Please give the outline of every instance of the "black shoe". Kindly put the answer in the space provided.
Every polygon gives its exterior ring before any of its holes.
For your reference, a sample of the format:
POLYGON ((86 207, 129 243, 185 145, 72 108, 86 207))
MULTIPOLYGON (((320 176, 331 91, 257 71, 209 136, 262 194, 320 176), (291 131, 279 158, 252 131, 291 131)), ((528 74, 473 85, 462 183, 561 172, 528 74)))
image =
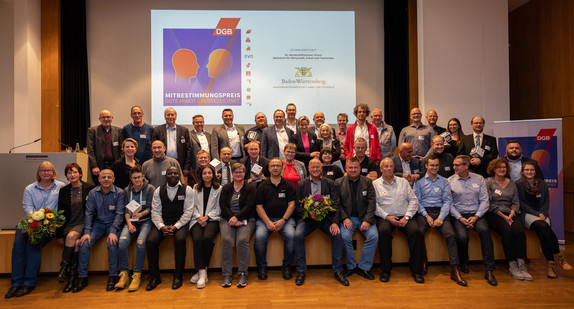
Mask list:
POLYGON ((485 278, 489 284, 493 286, 497 286, 497 281, 492 271, 485 271, 485 278))
POLYGON ((57 280, 61 283, 63 283, 67 281, 68 275, 68 264, 64 265, 63 264, 64 262, 60 263, 62 264, 57 276, 57 280))
POLYGON ((353 275, 355 269, 345 269, 344 274, 345 277, 349 277, 353 275))
POLYGON ((390 278, 391 275, 390 272, 381 272, 380 277, 381 278, 379 278, 381 282, 388 282, 390 278))
POLYGON ((151 279, 146 287, 146 291, 150 291, 154 289, 161 283, 161 279, 159 278, 151 278, 151 279))
POLYGON ((334 278, 340 283, 344 286, 349 286, 349 281, 346 279, 343 271, 339 271, 341 272, 335 272, 334 274, 334 278))
POLYGON ((370 280, 374 280, 374 277, 370 271, 364 270, 358 267, 356 267, 354 272, 358 274, 360 276, 366 279, 370 280))
POLYGON ((15 297, 21 297, 26 295, 33 291, 35 288, 35 286, 23 286, 18 290, 14 296, 15 297))
POLYGON ((8 299, 14 297, 17 293, 22 287, 16 286, 11 286, 9 290, 5 295, 5 298, 8 299))
POLYGON ((63 292, 63 293, 67 293, 72 291, 74 287, 76 279, 75 276, 70 276, 70 277, 68 281, 64 287, 63 292))
POLYGON ((464 263, 461 263, 459 267, 459 270, 464 273, 467 274, 469 273, 469 269, 468 264, 464 263))
POLYGON ((304 284, 305 278, 305 272, 297 272, 297 275, 295 280, 295 284, 298 286, 300 286, 304 284))
POLYGON ((172 289, 175 290, 181 287, 182 285, 182 279, 174 278, 172 286, 172 289))
POLYGON ((415 282, 418 283, 423 283, 425 282, 424 278, 422 274, 412 274, 413 277, 415 282))
POLYGON ((106 291, 113 291, 117 282, 117 276, 109 276, 108 282, 106 287, 106 291))
POLYGON ((258 268, 258 279, 261 280, 267 280, 268 276, 267 275, 267 267, 265 266, 258 268))
POLYGON ((86 287, 88 286, 88 278, 86 277, 82 278, 78 278, 78 279, 72 291, 74 293, 80 292, 82 290, 86 287))
POLYGON ((291 265, 283 265, 282 267, 283 279, 286 280, 290 280, 292 277, 291 265))

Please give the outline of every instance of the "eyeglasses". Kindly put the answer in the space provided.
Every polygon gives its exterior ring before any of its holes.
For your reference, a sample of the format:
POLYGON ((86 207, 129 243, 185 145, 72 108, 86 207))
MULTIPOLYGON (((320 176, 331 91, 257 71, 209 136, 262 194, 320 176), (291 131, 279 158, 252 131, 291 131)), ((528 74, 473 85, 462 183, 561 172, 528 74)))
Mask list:
POLYGON ((43 169, 38 172, 45 173, 51 173, 54 171, 50 169, 44 170, 46 169, 43 169))

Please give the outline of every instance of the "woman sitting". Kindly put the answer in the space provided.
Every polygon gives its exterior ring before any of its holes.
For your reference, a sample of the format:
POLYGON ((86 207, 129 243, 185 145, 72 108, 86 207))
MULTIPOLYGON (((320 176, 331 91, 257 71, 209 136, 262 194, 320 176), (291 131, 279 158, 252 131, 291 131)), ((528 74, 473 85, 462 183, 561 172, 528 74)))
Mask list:
POLYGON ((307 170, 303 162, 295 160, 296 152, 296 145, 291 143, 285 145, 284 150, 285 160, 283 165, 283 169, 282 176, 288 181, 292 183, 295 188, 297 187, 297 182, 303 179, 307 176, 307 170))
POLYGON ((250 238, 255 228, 255 186, 248 184, 244 179, 246 169, 244 165, 239 163, 232 164, 232 171, 233 181, 222 187, 220 200, 221 214, 221 219, 220 223, 221 237, 222 270, 223 276, 222 287, 230 287, 232 283, 233 247, 237 248, 238 279, 237 283, 237 287, 245 287, 247 284, 247 275, 250 251, 250 238))
POLYGON ((190 228, 193 241, 194 264, 198 272, 191 278, 191 283, 196 284, 198 289, 204 288, 208 281, 207 272, 214 246, 213 240, 219 231, 219 224, 221 211, 219 204, 221 188, 215 176, 215 169, 209 164, 199 170, 201 173, 201 178, 194 188, 193 214, 190 223, 190 228))
POLYGON ((137 291, 141 283, 141 277, 146 254, 146 242, 152 226, 151 217, 151 209, 155 187, 149 183, 145 177, 141 166, 137 165, 130 170, 130 176, 131 182, 125 189, 126 204, 125 217, 126 223, 123 228, 120 235, 118 244, 120 273, 118 281, 114 288, 119 289, 124 289, 129 282, 129 245, 132 239, 136 238, 136 255, 131 284, 128 289, 129 292, 137 291), (132 212, 127 207, 141 208, 136 212, 132 212))
POLYGON ((551 228, 549 216, 549 191, 546 182, 537 175, 536 166, 532 163, 523 163, 521 176, 520 180, 516 182, 520 202, 521 216, 525 226, 530 229, 535 231, 539 239, 541 249, 547 261, 547 277, 552 278, 556 278, 556 260, 563 270, 573 270, 572 266, 568 263, 563 255, 560 251, 557 237, 551 228))
POLYGON ((61 282, 68 280, 63 290, 64 293, 68 293, 73 289, 78 272, 78 263, 79 239, 83 234, 85 215, 86 198, 93 186, 82 181, 81 179, 83 175, 82 168, 76 163, 68 163, 65 168, 65 174, 67 179, 70 183, 60 190, 58 204, 58 209, 64 211, 63 214, 66 219, 64 225, 56 230, 56 236, 60 244, 64 246, 62 256, 61 267, 57 279, 61 282), (68 270, 69 272, 69 280, 68 277, 68 270))
POLYGON ((522 222, 516 215, 520 208, 518 193, 515 183, 509 178, 510 172, 510 167, 508 162, 502 158, 497 158, 490 162, 487 168, 488 175, 494 176, 486 179, 485 182, 489 197, 489 210, 486 215, 489 227, 501 236, 503 247, 507 261, 509 262, 509 271, 512 278, 519 280, 532 280, 525 263, 526 255, 526 239, 522 222))
MULTIPOLYGON (((41 265, 42 248, 52 238, 43 236, 37 244, 32 243, 27 232, 17 228, 15 232, 15 236, 12 251, 12 262, 11 286, 4 298, 20 297, 28 294, 35 289, 39 270, 41 265)), ((45 208, 55 211, 58 209, 58 199, 59 191, 65 184, 56 180, 57 174, 52 163, 48 161, 44 161, 39 166, 36 175, 36 181, 25 188, 23 198, 23 207, 26 215, 30 214, 35 211, 45 208)))
POLYGON ((112 164, 111 169, 114 173, 115 180, 114 185, 122 189, 127 187, 130 183, 130 169, 136 165, 140 165, 139 160, 135 157, 138 147, 138 142, 131 138, 128 138, 123 141, 122 146, 123 156, 112 164))

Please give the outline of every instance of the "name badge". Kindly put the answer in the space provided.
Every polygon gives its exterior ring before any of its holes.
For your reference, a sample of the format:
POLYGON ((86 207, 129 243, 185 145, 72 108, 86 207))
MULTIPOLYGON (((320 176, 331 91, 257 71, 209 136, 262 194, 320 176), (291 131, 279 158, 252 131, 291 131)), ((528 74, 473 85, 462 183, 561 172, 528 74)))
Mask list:
POLYGON ((498 195, 502 195, 502 193, 499 189, 495 189, 494 193, 498 195))
POLYGON ((479 184, 475 183, 473 183, 472 186, 474 188, 479 188, 479 184))
POLYGON ((51 194, 59 194, 59 189, 57 189, 52 191, 51 190, 51 194))
POLYGON ((334 175, 334 172, 333 171, 329 171, 325 174, 328 176, 330 176, 334 175))
POLYGON ((166 175, 166 171, 161 171, 161 175, 164 176, 166 175))
POLYGON ((141 205, 146 205, 147 203, 146 199, 145 201, 144 199, 142 202, 141 200, 141 205))
POLYGON ((536 198, 541 198, 541 194, 537 194, 539 195, 536 195, 536 198))
POLYGON ((185 143, 185 139, 182 137, 180 141, 183 145, 185 143))
POLYGON ((388 192, 384 191, 383 190, 382 195, 387 195, 387 193, 388 192))
POLYGON ((491 151, 491 147, 488 145, 486 145, 485 144, 484 149, 489 151, 490 149, 491 151))
POLYGON ((368 168, 362 168, 361 171, 361 173, 368 173, 368 168))
POLYGON ((140 134, 140 138, 145 139, 147 138, 147 135, 145 134, 140 134))
POLYGON ((437 187, 433 189, 435 190, 434 191, 438 193, 439 192, 441 192, 441 188, 437 187))
POLYGON ((115 205, 109 205, 109 210, 111 211, 115 211, 116 207, 115 205))
POLYGON ((111 144, 114 146, 119 146, 119 142, 117 141, 115 141, 111 144))
POLYGON ((451 167, 449 166, 445 166, 444 169, 446 171, 450 171, 451 169, 451 167))
POLYGON ((185 195, 179 195, 177 196, 178 200, 184 200, 185 199, 185 195))
POLYGON ((282 193, 278 193, 278 198, 285 198, 285 194, 283 191, 282 193))
POLYGON ((374 139, 374 135, 370 135, 371 140, 373 137, 374 139))
POLYGON ((415 174, 420 172, 419 169, 415 169, 414 172, 415 174))
POLYGON ((424 141, 424 136, 418 136, 418 139, 422 141, 423 139, 424 141))
POLYGON ((367 191, 362 191, 362 194, 363 196, 367 196, 367 191))

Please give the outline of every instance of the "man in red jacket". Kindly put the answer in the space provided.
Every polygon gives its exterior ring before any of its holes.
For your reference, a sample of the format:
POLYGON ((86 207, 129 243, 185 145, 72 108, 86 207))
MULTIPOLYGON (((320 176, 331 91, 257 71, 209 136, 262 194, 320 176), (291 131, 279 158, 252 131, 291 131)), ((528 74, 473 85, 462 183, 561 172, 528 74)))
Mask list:
POLYGON ((357 119, 355 123, 347 127, 346 139, 344 145, 344 152, 347 159, 354 156, 353 146, 356 138, 361 137, 367 141, 367 155, 378 163, 381 158, 381 150, 380 148, 378 132, 375 126, 366 120, 370 113, 368 105, 364 104, 360 104, 355 107, 353 112, 357 119))

